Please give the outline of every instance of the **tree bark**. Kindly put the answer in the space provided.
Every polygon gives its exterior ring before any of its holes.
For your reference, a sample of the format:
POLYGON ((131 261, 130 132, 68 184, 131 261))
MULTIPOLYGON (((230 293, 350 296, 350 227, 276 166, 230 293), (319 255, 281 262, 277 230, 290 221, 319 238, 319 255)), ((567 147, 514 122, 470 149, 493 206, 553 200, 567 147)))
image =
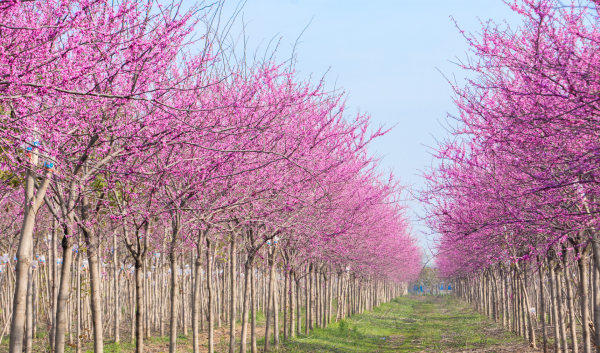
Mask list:
POLYGON ((251 353, 258 353, 257 343, 256 320, 257 302, 256 293, 255 270, 253 268, 250 274, 251 288, 251 305, 252 309, 251 314, 251 353))
POLYGON ((288 293, 292 293, 291 292, 289 288, 289 271, 285 270, 284 271, 284 280, 283 303, 283 312, 284 316, 283 321, 283 338, 285 342, 288 338, 288 297, 289 299, 288 293))
POLYGON ((240 353, 246 353, 248 320, 249 316, 250 296, 251 296, 250 279, 251 273, 253 270, 252 266, 253 260, 253 255, 249 255, 245 262, 244 269, 244 285, 242 313, 241 341, 240 346, 240 353))
POLYGON ((558 299, 557 281, 555 269, 555 265, 551 262, 549 265, 550 269, 550 277, 551 299, 551 304, 553 317, 554 327, 554 340, 555 352, 561 352, 561 339, 559 329, 558 299))
POLYGON ((178 284, 177 275, 177 255, 175 251, 176 241, 176 232, 172 239, 169 256, 170 256, 171 279, 170 288, 170 321, 169 319, 170 328, 169 353, 176 353, 177 329, 178 305, 178 301, 177 288, 178 284))
POLYGON ((589 294, 588 289, 589 280, 588 275, 588 270, 589 262, 587 254, 587 249, 579 249, 580 256, 578 264, 580 279, 581 306, 582 326, 583 353, 591 353, 590 330, 588 324, 590 321, 588 306, 588 298, 589 294))
POLYGON ((567 297, 567 305, 569 317, 570 326, 570 333, 573 350, 572 349, 573 353, 578 353, 578 343, 576 326, 575 311, 574 298, 572 286, 571 281, 570 282, 571 277, 568 268, 567 258, 566 254, 563 258, 563 270, 564 274, 567 297))
POLYGON ((525 285, 525 280, 523 272, 521 279, 521 285, 523 293, 525 310, 527 318, 527 322, 529 327, 529 335, 530 343, 532 348, 537 349, 536 341, 535 328, 535 314, 531 313, 529 309, 530 307, 529 297, 525 285))
POLYGON ((67 308, 69 293, 71 286, 71 271, 73 256, 73 243, 69 231, 69 227, 65 224, 65 234, 62 241, 63 255, 63 263, 61 269, 60 283, 59 288, 56 314, 55 347, 55 353, 64 353, 65 345, 65 335, 67 331, 67 308))
POLYGON ((29 268, 28 279, 27 295, 26 300, 27 300, 26 307, 26 329, 25 350, 23 350, 27 353, 31 353, 33 348, 33 290, 32 286, 33 282, 33 268, 31 267, 29 268))
POLYGON ((202 230, 201 232, 200 239, 198 239, 197 248, 197 256, 195 260, 194 285, 193 299, 192 320, 193 352, 196 353, 200 352, 199 331, 199 326, 201 306, 201 269, 202 261, 201 263, 202 248, 202 244, 204 241, 204 235, 202 230))
POLYGON ((87 253, 89 269, 91 293, 91 311, 93 324, 94 342, 94 353, 103 353, 103 344, 104 340, 103 335, 102 306, 102 300, 100 290, 100 274, 97 247, 94 241, 93 241, 91 232, 83 230, 83 232, 87 248, 87 253))
MULTIPOLYGON (((19 238, 19 243, 17 251, 17 258, 15 280, 9 348, 9 353, 22 353, 26 318, 26 299, 27 293, 29 268, 32 260, 31 256, 33 248, 33 233, 36 215, 45 195, 51 178, 47 175, 36 192, 35 187, 35 176, 33 171, 28 168, 26 174, 25 194, 24 205, 24 215, 19 238)), ((31 166, 37 164, 37 155, 33 154, 31 166)))
POLYGON ((113 274, 114 306, 114 340, 116 344, 120 342, 120 304, 119 281, 119 269, 117 249, 117 240, 116 233, 113 233, 113 274))
POLYGON ((139 257, 135 259, 135 287, 136 299, 135 308, 136 306, 135 315, 135 330, 136 344, 135 342, 136 349, 136 353, 143 353, 144 349, 143 334, 143 287, 143 268, 142 270, 143 265, 142 261, 139 257))
POLYGON ((229 321, 230 319, 229 338, 230 338, 229 345, 229 353, 235 353, 235 343, 236 311, 236 278, 235 274, 236 268, 236 249, 235 234, 231 234, 230 243, 230 266, 229 270, 230 282, 230 314, 229 321))
POLYGON ((211 253, 212 255, 212 244, 210 240, 207 235, 206 240, 207 247, 206 252, 206 265, 207 269, 206 273, 207 279, 208 311, 208 353, 214 353, 214 316, 215 312, 214 303, 214 296, 212 282, 213 271, 212 267, 213 263, 211 253))
POLYGON ((76 307, 77 312, 76 323, 76 353, 81 353, 81 335, 82 315, 82 311, 83 304, 82 306, 81 289, 81 255, 79 243, 78 246, 79 250, 77 254, 77 258, 76 265, 77 268, 76 273, 77 274, 76 281, 76 287, 77 285, 76 294, 76 300, 74 304, 76 307))
POLYGON ((279 328, 279 299, 277 283, 277 269, 275 268, 275 264, 276 248, 273 251, 273 261, 272 270, 275 277, 273 283, 273 306, 274 326, 273 330, 274 342, 274 346, 276 350, 279 346, 280 341, 279 338, 280 331, 279 328))
POLYGON ((51 322, 51 328, 49 333, 49 337, 50 349, 54 351, 55 345, 55 336, 56 324, 55 317, 57 308, 58 292, 58 281, 57 246, 57 223, 55 217, 52 220, 52 241, 51 239, 52 247, 51 255, 52 263, 52 309, 49 314, 51 322))
POLYGON ((547 334, 546 319, 545 299, 543 294, 544 290, 543 285, 543 279, 544 275, 541 263, 538 271, 540 290, 540 316, 542 324, 543 349, 544 353, 547 353, 547 342, 548 338, 547 334))
POLYGON ((264 351, 267 352, 270 350, 270 340, 271 318, 273 309, 274 287, 275 276, 274 267, 274 252, 270 249, 268 249, 269 255, 268 264, 269 262, 269 279, 267 301, 265 305, 265 315, 266 319, 265 334, 265 347, 264 351))
MULTIPOLYGON (((593 288, 594 288, 593 294, 594 312, 594 319, 595 337, 593 337, 594 343, 595 348, 596 346, 596 353, 600 353, 600 291, 597 289, 600 285, 600 271, 596 266, 592 267, 592 272, 594 275, 594 284, 593 288)), ((595 258, 593 262, 596 262, 595 258)))
POLYGON ((290 307, 289 311, 290 323, 290 329, 289 335, 293 338, 296 334, 296 327, 295 323, 296 323, 295 313, 296 301, 297 299, 295 295, 296 291, 294 287, 296 286, 295 272, 290 270, 290 277, 289 281, 290 281, 289 303, 290 307))

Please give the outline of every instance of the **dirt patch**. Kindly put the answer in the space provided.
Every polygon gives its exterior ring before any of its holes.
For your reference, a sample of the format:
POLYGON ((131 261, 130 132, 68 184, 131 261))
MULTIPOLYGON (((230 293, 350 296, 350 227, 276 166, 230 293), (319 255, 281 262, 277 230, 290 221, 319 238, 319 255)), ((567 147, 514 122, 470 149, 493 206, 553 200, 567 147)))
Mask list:
POLYGON ((382 340, 386 342, 385 343, 386 348, 392 349, 396 349, 403 345, 405 341, 404 337, 400 335, 390 335, 392 336, 388 336, 382 337, 382 340))
POLYGON ((508 344, 492 348, 488 348, 465 350, 451 350, 446 352, 453 353, 526 353, 539 352, 539 350, 535 350, 529 347, 517 344, 508 344))

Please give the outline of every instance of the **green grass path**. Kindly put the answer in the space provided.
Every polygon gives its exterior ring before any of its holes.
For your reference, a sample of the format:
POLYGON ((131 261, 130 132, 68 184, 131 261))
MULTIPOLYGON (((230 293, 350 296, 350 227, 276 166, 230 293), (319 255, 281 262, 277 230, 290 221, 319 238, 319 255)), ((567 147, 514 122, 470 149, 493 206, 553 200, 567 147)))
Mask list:
POLYGON ((317 329, 309 335, 296 338, 285 345, 281 352, 412 352, 525 352, 529 351, 523 340, 515 335, 506 331, 483 316, 476 313, 467 305, 450 296, 439 297, 427 296, 425 297, 402 297, 376 308, 371 312, 356 316, 331 325, 328 329, 317 329))

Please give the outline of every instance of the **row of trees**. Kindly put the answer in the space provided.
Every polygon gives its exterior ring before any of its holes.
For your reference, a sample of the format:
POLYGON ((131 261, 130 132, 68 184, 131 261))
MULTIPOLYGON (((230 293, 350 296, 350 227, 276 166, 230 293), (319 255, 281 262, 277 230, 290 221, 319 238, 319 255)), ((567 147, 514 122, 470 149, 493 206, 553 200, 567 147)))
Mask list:
POLYGON ((471 47, 472 58, 460 65, 471 74, 465 85, 455 87, 457 114, 455 134, 438 148, 436 168, 427 173, 428 189, 421 195, 428 204, 430 226, 441 235, 436 263, 442 276, 455 279, 459 294, 477 303, 480 309, 526 337, 536 347, 540 338, 536 331, 541 327, 544 352, 548 349, 548 336, 552 336, 555 352, 580 351, 588 353, 600 345, 600 270, 599 195, 600 89, 600 14, 597 1, 563 2, 551 0, 521 0, 507 3, 523 21, 517 28, 486 21, 479 35, 464 34, 471 47))
POLYGON ((297 78, 292 66, 268 60, 251 63, 230 47, 226 35, 231 22, 222 20, 222 4, 214 3, 183 10, 181 4, 128 0, 27 1, 9 0, 0 2, 0 192, 3 262, 0 277, 2 303, 12 302, 12 309, 1 312, 3 327, 10 325, 10 352, 32 351, 32 338, 39 326, 48 329, 48 345, 53 352, 64 352, 67 339, 80 348, 84 330, 91 330, 95 352, 101 352, 107 335, 119 342, 121 329, 130 333, 138 352, 144 351, 144 338, 154 333, 170 332, 169 352, 175 352, 178 326, 185 334, 191 325, 195 352, 199 351, 199 330, 207 328, 209 352, 214 351, 214 327, 229 323, 229 352, 235 351, 237 335, 242 353, 246 351, 249 322, 252 352, 256 351, 256 314, 259 309, 266 315, 265 350, 280 341, 279 312, 283 312, 284 338, 301 329, 301 308, 305 310, 304 330, 370 307, 401 293, 401 284, 418 276, 420 256, 397 198, 402 188, 391 178, 383 178, 376 170, 376 161, 366 153, 366 145, 385 131, 370 129, 368 115, 347 116, 342 94, 297 78), (236 333, 236 319, 241 318, 241 332, 236 333), (129 331, 119 321, 128 318, 129 331))

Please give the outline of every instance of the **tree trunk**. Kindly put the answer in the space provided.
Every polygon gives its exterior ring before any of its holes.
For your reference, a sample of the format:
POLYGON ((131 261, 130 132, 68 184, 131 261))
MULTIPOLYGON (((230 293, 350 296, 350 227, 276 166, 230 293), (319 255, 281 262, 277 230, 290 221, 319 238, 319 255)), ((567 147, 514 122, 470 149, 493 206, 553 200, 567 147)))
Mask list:
POLYGON ((169 319, 170 328, 169 353, 176 353, 177 328, 178 306, 177 290, 178 286, 177 275, 177 255, 175 252, 175 235, 173 238, 170 250, 170 266, 171 270, 170 297, 170 321, 169 319))
POLYGON ((302 322, 301 307, 301 290, 300 281, 301 279, 294 272, 294 276, 296 283, 296 294, 295 298, 296 310, 296 332, 299 336, 301 334, 302 330, 301 326, 302 322))
POLYGON ((212 266, 212 245, 210 240, 207 235, 206 241, 207 247, 206 252, 206 256, 207 264, 206 262, 207 272, 206 270, 207 282, 208 308, 207 310, 208 314, 208 353, 214 353, 214 315, 215 311, 214 304, 214 296, 212 282, 213 271, 212 266))
POLYGON ((296 324, 295 313, 296 301, 297 299, 295 295, 296 291, 294 287, 296 285, 295 272, 291 270, 289 280, 290 284, 289 293, 289 303, 290 307, 289 311, 290 323, 290 337, 295 337, 296 333, 296 329, 295 322, 296 324))
POLYGON ((230 314, 229 321, 230 319, 229 339, 230 337, 229 346, 229 353, 235 353, 235 343, 236 309, 236 278, 235 274, 236 268, 236 251, 235 234, 231 234, 230 245, 230 266, 229 270, 230 282, 230 314))
POLYGON ((64 353, 65 347, 65 335, 67 331, 67 308, 69 293, 71 286, 71 269, 73 257, 73 247, 72 240, 68 231, 68 225, 65 225, 65 235, 62 240, 63 256, 63 263, 61 268, 61 272, 59 289, 56 314, 55 349, 55 353, 64 353))
POLYGON ((116 344, 120 342, 120 304, 119 281, 119 269, 117 249, 117 240, 116 233, 113 233, 113 274, 114 306, 114 340, 116 344))
POLYGON ((135 328, 136 344, 136 353, 143 353, 144 349, 143 336, 143 287, 143 271, 142 266, 144 261, 138 257, 135 260, 135 287, 136 299, 135 308, 136 306, 135 315, 135 320, 136 324, 135 328))
POLYGON ((576 327, 575 310, 574 298, 572 285, 570 280, 571 278, 568 268, 567 258, 566 254, 563 258, 563 270, 564 274, 567 297, 567 305, 569 317, 570 326, 570 332, 571 340, 573 348, 573 353, 578 353, 578 343, 576 327))
MULTIPOLYGON (((76 325, 76 353, 81 353, 81 336, 82 314, 82 309, 81 286, 81 253, 82 252, 78 251, 77 256, 76 268, 77 267, 76 274, 77 272, 76 283, 77 288, 76 291, 76 298, 75 305, 77 310, 76 325)), ((80 249, 79 243, 78 248, 80 249)))
POLYGON ((94 344, 94 353, 103 353, 103 344, 104 340, 103 335, 102 306, 102 300, 100 290, 100 275, 97 246, 92 238, 93 234, 88 231, 83 231, 84 236, 87 248, 87 252, 89 268, 91 295, 91 313, 93 322, 94 344))
POLYGON ((194 283, 193 299, 192 318, 192 323, 193 353, 198 353, 200 350, 199 333, 199 326, 201 306, 202 305, 200 291, 201 293, 201 266, 202 244, 204 240, 202 234, 198 240, 197 247, 197 256, 195 260, 194 283))
POLYGON ((555 352, 561 352, 561 339, 559 330, 558 303, 559 297, 558 299, 557 282, 555 269, 555 265, 551 261, 550 266, 550 279, 551 297, 551 301, 552 313, 554 325, 554 340, 555 352))
MULTIPOLYGON (((310 296, 310 282, 311 266, 313 265, 309 265, 308 268, 307 274, 305 276, 305 335, 308 335, 309 333, 310 313, 311 309, 310 296)), ((340 302, 338 302, 338 305, 340 305, 340 302)))
POLYGON ((527 317, 527 321, 529 328, 529 337, 532 348, 537 349, 536 341, 535 328, 535 314, 530 312, 529 308, 531 307, 530 305, 529 298, 525 284, 526 279, 522 277, 525 277, 523 272, 521 279, 521 285, 523 293, 525 310, 525 314, 527 317))
POLYGON ((252 309, 251 314, 252 315, 251 320, 251 353, 258 353, 257 343, 256 320, 257 303, 256 292, 255 271, 256 270, 252 269, 250 274, 251 288, 251 305, 252 309))
MULTIPOLYGON (((36 215, 46 193, 50 179, 47 175, 36 192, 35 187, 34 172, 28 168, 26 174, 24 209, 24 213, 22 225, 19 237, 19 243, 17 251, 17 258, 15 280, 9 348, 9 353, 22 353, 26 318, 26 299, 27 293, 29 268, 32 260, 31 256, 33 248, 33 233, 36 215)), ((38 156, 34 153, 30 164, 33 166, 37 164, 38 156)))
POLYGON ((58 277, 57 254, 57 225, 56 220, 54 217, 52 220, 52 241, 51 239, 52 247, 51 255, 52 263, 52 309, 49 314, 51 322, 51 328, 49 334, 49 338, 50 348, 52 351, 55 347, 55 342, 56 320, 55 322, 56 315, 58 295, 58 277))
POLYGON ((269 279, 267 301, 265 305, 265 315, 266 319, 265 334, 265 347, 264 351, 268 352, 270 348, 270 340, 271 318, 273 309, 274 287, 275 278, 274 267, 274 252, 270 249, 268 249, 269 255, 268 264, 269 262, 269 279))
POLYGON ((245 263, 244 268, 244 285, 242 313, 241 341, 240 346, 240 353, 246 353, 248 320, 249 314, 249 309, 251 292, 250 285, 250 275, 253 270, 252 266, 253 260, 253 255, 249 255, 245 263))
POLYGON ((579 249, 580 257, 578 261, 580 280, 581 305, 582 327, 583 353, 591 353, 590 330, 588 325, 590 321, 588 306, 588 286, 589 282, 588 275, 588 270, 589 262, 587 254, 587 249, 579 249))
POLYGON ((284 316, 283 321, 283 338, 285 342, 288 338, 288 300, 289 296, 286 294, 291 293, 291 292, 289 288, 289 273, 290 272, 285 269, 284 270, 284 280, 283 303, 283 312, 284 316))
POLYGON ((540 316, 542 324, 543 345, 543 349, 544 353, 547 353, 547 339, 548 341, 546 322, 546 318, 545 299, 543 294, 544 290, 543 285, 543 276, 544 278, 542 267, 544 265, 540 265, 538 271, 540 291, 540 316))
POLYGON ((274 326, 273 330, 274 342, 274 347, 277 349, 279 346, 279 336, 280 332, 279 327, 279 298, 277 284, 277 271, 275 267, 275 263, 276 249, 273 252, 273 261, 272 270, 275 277, 273 281, 273 306, 274 326))
MULTIPOLYGON (((591 269, 594 274, 594 290, 593 294, 594 296, 593 300, 594 304, 594 319, 595 337, 592 338, 595 342, 594 346, 596 347, 596 353, 600 353, 600 291, 597 289, 600 285, 600 270, 595 266, 591 269)), ((596 262, 595 258, 593 262, 596 262)))
POLYGON ((33 348, 33 290, 32 286, 33 282, 33 269, 31 266, 28 271, 28 281, 27 294, 26 301, 27 299, 26 308, 26 326, 25 353, 31 353, 33 348))
POLYGON ((560 267, 557 266, 556 271, 556 285, 557 291, 558 313, 558 321, 559 329, 561 337, 561 342, 564 352, 566 353, 568 349, 567 337, 566 332, 564 313, 563 306, 564 308, 564 297, 562 291, 562 286, 560 272, 560 267))

